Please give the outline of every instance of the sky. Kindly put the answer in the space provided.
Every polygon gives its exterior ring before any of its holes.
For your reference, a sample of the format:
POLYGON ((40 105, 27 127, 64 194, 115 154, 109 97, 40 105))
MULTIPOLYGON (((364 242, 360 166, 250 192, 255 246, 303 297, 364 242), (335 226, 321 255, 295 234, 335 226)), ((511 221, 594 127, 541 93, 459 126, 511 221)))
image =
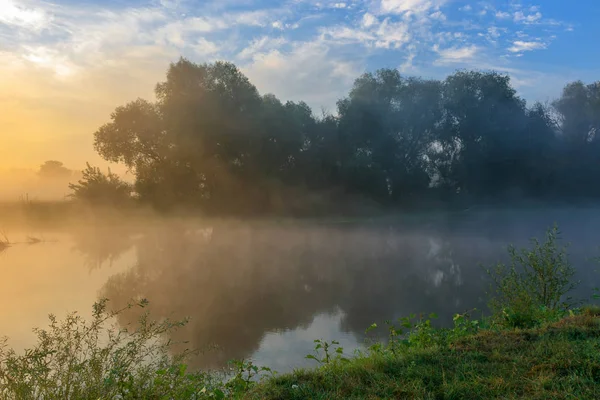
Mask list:
POLYGON ((163 80, 169 64, 182 56, 199 63, 227 60, 237 64, 262 93, 273 93, 283 100, 304 100, 319 114, 323 109, 334 113, 336 100, 346 95, 355 78, 364 72, 384 68, 398 68, 402 74, 441 79, 458 69, 494 70, 510 74, 513 85, 528 102, 549 101, 558 96, 565 83, 579 79, 589 83, 600 80, 600 29, 598 0, 490 1, 437 0, 55 0, 0 0, 0 169, 34 168, 48 159, 60 160, 72 169, 84 169, 86 160, 96 165, 104 165, 93 150, 93 132, 109 120, 111 112, 118 106, 140 97, 152 100, 155 84, 163 80))

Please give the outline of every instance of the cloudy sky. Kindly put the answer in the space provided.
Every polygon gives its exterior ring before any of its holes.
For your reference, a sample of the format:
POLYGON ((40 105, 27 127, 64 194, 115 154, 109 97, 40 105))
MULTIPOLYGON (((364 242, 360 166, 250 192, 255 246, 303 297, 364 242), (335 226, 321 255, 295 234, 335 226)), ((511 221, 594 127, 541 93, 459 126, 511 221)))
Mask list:
POLYGON ((0 168, 35 166, 48 159, 60 159, 73 168, 81 168, 87 160, 98 163, 92 148, 92 132, 107 120, 116 106, 139 97, 151 99, 154 85, 163 78, 169 63, 183 56, 197 62, 208 62, 222 59, 237 63, 262 93, 272 92, 284 100, 305 100, 318 112, 323 108, 334 112, 335 100, 347 93, 352 81, 362 72, 383 67, 397 68, 404 74, 439 79, 459 68, 492 69, 510 74, 519 93, 530 102, 538 100, 545 101, 557 96, 565 82, 580 79, 589 82, 600 80, 600 29, 598 0, 489 1, 436 0, 53 0, 0 0, 0 168))

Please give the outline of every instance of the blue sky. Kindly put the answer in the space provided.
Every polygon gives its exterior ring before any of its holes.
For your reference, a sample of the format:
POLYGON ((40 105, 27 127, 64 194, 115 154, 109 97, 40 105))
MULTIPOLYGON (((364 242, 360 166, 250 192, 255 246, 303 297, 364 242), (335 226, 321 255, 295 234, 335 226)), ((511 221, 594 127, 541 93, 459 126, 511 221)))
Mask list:
MULTIPOLYGON (((529 102, 555 99, 565 83, 577 79, 589 82, 600 80, 600 23, 600 4, 593 0, 499 1, 431 0, 295 0, 279 1, 257 0, 0 0, 0 67, 5 74, 0 79, 0 104, 17 101, 23 116, 55 119, 65 139, 88 143, 80 135, 85 129, 87 135, 119 104, 138 97, 151 97, 154 84, 163 78, 168 63, 183 55, 196 62, 227 60, 237 64, 262 93, 272 92, 284 100, 305 100, 318 112, 321 107, 334 112, 335 101, 346 94, 354 79, 363 72, 383 68, 397 68, 404 74, 440 79, 458 69, 492 69, 510 74, 517 90, 529 102)), ((21 126, 14 121, 0 121, 8 123, 15 141, 21 126)), ((31 129, 43 143, 44 128, 31 129)))

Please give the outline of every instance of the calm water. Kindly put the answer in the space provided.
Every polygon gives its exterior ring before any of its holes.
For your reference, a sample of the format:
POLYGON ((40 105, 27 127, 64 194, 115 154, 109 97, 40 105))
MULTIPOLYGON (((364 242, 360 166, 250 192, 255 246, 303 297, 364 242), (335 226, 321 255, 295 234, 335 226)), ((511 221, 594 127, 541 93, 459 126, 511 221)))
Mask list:
MULTIPOLYGON (((480 265, 489 265, 506 258, 505 248, 509 243, 526 244, 529 237, 542 235, 546 227, 557 221, 565 238, 573 243, 570 249, 571 260, 579 269, 583 282, 577 294, 588 296, 598 280, 589 257, 598 255, 600 212, 573 209, 518 212, 475 212, 400 221, 396 220, 347 224, 203 223, 199 221, 172 221, 149 224, 143 228, 94 226, 68 231, 35 231, 24 229, 7 232, 12 241, 26 241, 27 234, 43 238, 46 242, 33 245, 17 244, 0 253, 0 336, 9 336, 11 345, 18 349, 34 344, 33 326, 46 327, 48 312, 63 316, 70 311, 78 311, 89 317, 92 303, 100 297, 108 297, 116 308, 134 298, 148 298, 153 317, 191 318, 189 325, 177 333, 176 339, 189 340, 192 347, 220 346, 193 361, 197 367, 218 367, 233 358, 252 357, 259 365, 269 365, 280 372, 312 364, 303 357, 313 349, 313 339, 338 340, 348 353, 364 342, 364 330, 372 323, 420 312, 437 312, 440 316, 439 324, 449 324, 453 313, 473 308, 485 308, 486 279, 480 265)), ((136 314, 123 315, 119 324, 135 321, 136 314)))

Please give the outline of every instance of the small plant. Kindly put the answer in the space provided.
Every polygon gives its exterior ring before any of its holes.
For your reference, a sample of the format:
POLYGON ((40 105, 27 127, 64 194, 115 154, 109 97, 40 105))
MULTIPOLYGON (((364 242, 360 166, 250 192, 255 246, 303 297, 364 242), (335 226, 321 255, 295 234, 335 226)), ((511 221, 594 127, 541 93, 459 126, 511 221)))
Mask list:
MULTIPOLYGON (((370 352, 379 354, 383 352, 384 348, 383 344, 378 340, 373 340, 367 337, 366 341, 369 345, 368 348, 370 352)), ((365 331, 366 336, 367 335, 372 331, 376 329, 377 329, 378 325, 374 322, 372 325, 368 327, 365 331)))
POLYGON ((387 327, 388 331, 388 348, 394 355, 398 351, 399 343, 399 337, 403 337, 401 336, 404 335, 404 330, 397 326, 390 320, 386 320, 385 323, 387 327))
POLYGON ((449 330, 448 334, 448 338, 450 341, 458 339, 467 336, 475 334, 480 330, 482 326, 482 322, 480 320, 472 319, 471 314, 478 309, 474 309, 460 314, 455 314, 453 318, 453 322, 454 324, 453 328, 449 330))
POLYGON ((437 314, 431 312, 426 319, 423 314, 420 314, 416 322, 412 323, 410 319, 404 318, 402 319, 405 321, 403 326, 407 326, 412 325, 410 333, 408 337, 408 344, 415 347, 425 348, 439 343, 441 338, 440 333, 442 332, 433 328, 430 320, 438 318, 437 314))
POLYGON ((265 373, 271 376, 275 374, 269 367, 259 367, 254 365, 252 361, 243 360, 231 361, 232 368, 235 372, 235 376, 226 383, 226 387, 229 395, 234 397, 242 394, 246 392, 257 383, 255 378, 259 377, 263 378, 266 376, 260 374, 265 373))
POLYGON ((339 342, 334 340, 330 342, 323 340, 318 339, 314 341, 315 345, 314 350, 315 355, 311 354, 307 355, 305 358, 314 360, 318 362, 319 364, 324 365, 330 364, 333 360, 337 361, 337 360, 346 362, 350 361, 347 358, 343 357, 343 347, 339 347, 339 342))
MULTIPOLYGON (((385 322, 388 332, 388 341, 386 349, 395 355, 401 350, 401 346, 425 347, 438 342, 439 336, 439 332, 434 329, 431 324, 431 320, 439 317, 434 313, 430 313, 426 319, 424 314, 411 314, 407 317, 398 318, 398 326, 388 319, 385 322)), ((371 351, 377 352, 383 351, 382 344, 376 343, 370 347, 371 351)), ((367 333, 378 326, 374 324, 367 329, 367 333)))
POLYGON ((486 270, 493 282, 490 304, 491 311, 507 324, 516 327, 527 327, 535 325, 546 319, 559 315, 573 305, 566 295, 577 286, 578 282, 572 281, 576 271, 568 261, 566 247, 558 247, 559 230, 556 225, 547 231, 545 243, 540 243, 536 238, 532 239, 533 248, 518 250, 511 246, 508 250, 511 258, 511 265, 498 264, 495 268, 486 270))

